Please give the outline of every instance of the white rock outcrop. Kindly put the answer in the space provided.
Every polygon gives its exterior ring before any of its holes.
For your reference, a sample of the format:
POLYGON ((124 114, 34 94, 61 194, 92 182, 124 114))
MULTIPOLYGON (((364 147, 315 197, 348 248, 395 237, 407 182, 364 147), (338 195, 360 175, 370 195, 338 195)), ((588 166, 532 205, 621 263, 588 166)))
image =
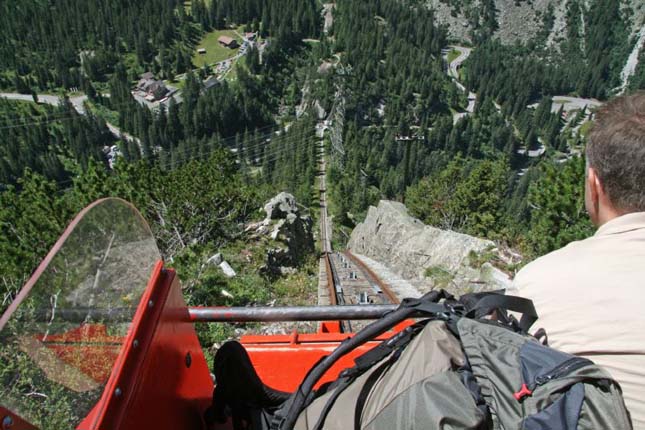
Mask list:
POLYGON ((267 262, 264 268, 268 273, 277 274, 294 273, 296 267, 300 265, 314 250, 313 221, 309 215, 301 214, 295 198, 291 193, 281 192, 270 200, 264 207, 267 216, 263 221, 251 224, 246 227, 245 231, 253 236, 268 236, 277 246, 268 250, 267 255, 267 262))
POLYGON ((445 288, 457 294, 474 291, 505 288, 511 284, 508 275, 490 264, 487 257, 496 256, 497 250, 494 242, 455 232, 441 229, 426 225, 409 215, 406 207, 401 203, 389 201, 380 201, 378 207, 370 207, 365 220, 352 231, 348 246, 353 252, 367 256, 380 262, 399 275, 409 280, 422 291, 440 287, 445 288))
POLYGON ((281 219, 292 213, 298 213, 298 210, 295 198, 292 194, 285 192, 281 192, 264 205, 264 209, 267 215, 266 219, 268 220, 281 219))
POLYGON ((236 273, 229 263, 225 261, 222 261, 219 265, 220 269, 221 269, 225 276, 231 278, 236 276, 236 273))

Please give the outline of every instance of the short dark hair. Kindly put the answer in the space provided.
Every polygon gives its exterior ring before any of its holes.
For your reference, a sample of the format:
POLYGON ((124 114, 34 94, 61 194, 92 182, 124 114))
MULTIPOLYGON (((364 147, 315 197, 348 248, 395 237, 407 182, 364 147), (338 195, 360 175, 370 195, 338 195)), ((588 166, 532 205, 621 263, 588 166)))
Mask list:
POLYGON ((626 213, 645 211, 645 91, 639 91, 632 95, 619 97, 606 104, 597 112, 595 121, 590 134, 586 149, 587 162, 596 172, 602 185, 610 200, 617 210, 626 213))

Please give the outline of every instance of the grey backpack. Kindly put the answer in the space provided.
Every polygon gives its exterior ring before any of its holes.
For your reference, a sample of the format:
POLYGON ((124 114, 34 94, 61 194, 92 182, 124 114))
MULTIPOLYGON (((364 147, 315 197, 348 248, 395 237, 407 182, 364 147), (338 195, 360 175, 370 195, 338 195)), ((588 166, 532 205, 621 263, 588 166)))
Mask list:
POLYGON ((313 368, 300 386, 277 411, 271 411, 270 428, 275 430, 362 429, 526 429, 563 429, 567 430, 604 429, 627 430, 632 428, 619 386, 608 373, 589 360, 564 353, 545 346, 526 332, 537 317, 531 301, 497 294, 476 295, 458 301, 444 292, 432 292, 420 299, 408 299, 395 311, 370 325, 342 344, 313 368), (409 317, 425 318, 356 359, 355 366, 342 372, 338 379, 314 392, 314 384, 338 358, 409 317), (521 321, 506 316, 506 310, 523 313, 521 321), (496 320, 481 318, 494 311, 498 314, 496 320))

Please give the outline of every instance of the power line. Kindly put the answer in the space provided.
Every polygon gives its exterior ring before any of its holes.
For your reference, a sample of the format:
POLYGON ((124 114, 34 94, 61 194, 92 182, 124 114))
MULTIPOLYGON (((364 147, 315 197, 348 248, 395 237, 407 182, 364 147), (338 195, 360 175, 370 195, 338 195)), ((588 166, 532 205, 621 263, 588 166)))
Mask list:
MULTIPOLYGON (((62 106, 60 102, 56 104, 49 102, 40 101, 38 102, 24 98, 12 98, 0 96, 0 99, 5 100, 8 102, 20 102, 29 103, 37 105, 41 105, 41 104, 53 107, 54 108, 62 106)), ((26 118, 20 115, 11 116, 3 116, 0 120, 9 123, 15 122, 13 123, 19 124, 23 122, 26 118)), ((61 117, 65 117, 70 116, 66 113, 61 113, 61 117)), ((47 115, 47 113, 44 114, 47 115)))
POLYGON ((243 146, 242 150, 234 153, 238 154, 248 154, 261 148, 269 146, 273 144, 277 145, 282 144, 286 144, 300 138, 311 137, 316 133, 314 132, 308 131, 304 131, 290 136, 288 135, 284 138, 273 141, 267 142, 263 145, 261 144, 253 146, 243 146))
MULTIPOLYGON (((228 143, 236 143, 237 138, 242 134, 238 133, 227 137, 223 139, 219 139, 217 142, 226 147, 228 143)), ((268 135, 270 134, 266 133, 251 140, 248 142, 253 143, 260 142, 257 147, 261 146, 261 142, 266 141, 268 135)), ((181 151, 177 151, 174 153, 184 153, 190 151, 190 148, 196 148, 200 146, 199 142, 194 145, 190 145, 185 149, 181 151)), ((271 126, 267 126, 259 129, 253 130, 253 133, 255 133, 259 130, 270 128, 276 128, 272 124, 271 126)))
MULTIPOLYGON (((249 146, 249 145, 244 146, 242 150, 234 153, 238 154, 243 154, 269 145, 269 144, 274 141, 266 142, 268 134, 264 134, 248 142, 255 144, 249 146)), ((195 150, 199 150, 202 143, 198 142, 193 145, 190 145, 182 149, 182 151, 176 151, 170 152, 170 154, 191 156, 191 153, 195 150)), ((237 135, 231 136, 223 140, 218 141, 224 149, 231 149, 224 144, 226 143, 235 142, 239 135, 239 132, 237 135)), ((304 130, 293 136, 290 136, 288 131, 284 136, 294 137, 308 135, 310 132, 304 130)), ((277 142, 283 142, 285 138, 281 136, 277 142)))
MULTIPOLYGON (((14 124, 9 124, 13 121, 8 121, 8 125, 1 126, 0 129, 17 128, 37 124, 46 124, 54 122, 65 121, 76 118, 80 116, 86 116, 87 110, 83 113, 78 112, 75 105, 68 99, 71 108, 70 112, 75 112, 75 114, 71 114, 66 112, 62 112, 58 114, 55 113, 51 114, 45 113, 47 116, 46 121, 43 121, 27 123, 20 121, 15 121, 14 124)), ((133 106, 138 103, 134 100, 130 100, 128 101, 109 106, 113 110, 117 108, 129 105, 133 106)), ((56 104, 48 102, 40 102, 36 104, 42 104, 56 108, 60 108, 64 105, 60 103, 56 104)), ((21 99, 13 99, 2 97, 2 99, 22 102, 33 103, 33 101, 21 99)), ((11 119, 21 119, 23 118, 15 117, 11 119)), ((5 118, 0 118, 1 122, 5 118)), ((101 117, 95 116, 99 118, 101 117)))
MULTIPOLYGON (((58 116, 49 116, 43 120, 25 123, 16 123, 13 125, 0 126, 0 130, 22 127, 32 125, 41 125, 56 122, 68 121, 84 115, 77 111, 74 106, 70 101, 71 107, 76 114, 71 114, 65 113, 58 116)), ((276 129, 276 125, 268 125, 260 128, 251 130, 247 129, 243 131, 219 140, 220 143, 224 146, 232 142, 234 142, 244 133, 253 133, 253 134, 271 129, 276 129)), ((200 142, 184 148, 178 153, 190 152, 200 146, 200 142)), ((251 143, 263 141, 267 140, 268 134, 264 134, 250 141, 245 141, 251 143)), ((127 105, 133 105, 137 102, 132 100, 112 106, 111 108, 127 105)), ((118 138, 128 140, 127 136, 124 136, 128 133, 118 129, 119 134, 118 138)), ((136 140, 137 140, 140 145, 140 139, 135 136, 131 136, 136 140)), ((60 107, 63 105, 59 103, 56 107, 60 107)), ((31 101, 21 99, 18 101, 31 101)), ((46 104, 53 106, 50 102, 46 104)), ((109 124, 107 120, 105 124, 109 124)), ((258 146, 261 146, 261 142, 258 146)))
MULTIPOLYGON (((290 139, 278 141, 282 143, 287 144, 302 140, 302 141, 294 146, 286 148, 277 148, 276 150, 267 152, 260 157, 258 157, 256 163, 260 163, 276 161, 280 156, 300 147, 304 143, 309 143, 306 139, 311 137, 315 133, 310 131, 310 132, 303 131, 288 138, 290 139)), ((177 159, 173 162, 175 169, 179 165, 184 164, 199 158, 205 159, 216 151, 222 149, 226 150, 227 148, 217 146, 202 154, 185 154, 185 157, 177 159)), ((71 178, 60 181, 52 181, 57 187, 61 187, 65 185, 69 185, 73 184, 76 178, 71 178)), ((56 194, 61 194, 68 191, 70 189, 66 188, 57 191, 56 194)), ((155 155, 145 157, 141 157, 141 160, 150 159, 155 155)))
POLYGON ((302 148, 302 146, 312 142, 303 139, 300 143, 298 143, 294 146, 282 149, 282 150, 274 152, 273 154, 269 154, 263 158, 261 157, 255 160, 252 160, 253 162, 258 164, 276 161, 284 155, 291 153, 294 149, 298 148, 302 148))
MULTIPOLYGON (((280 143, 287 144, 292 143, 296 141, 302 140, 303 142, 307 142, 306 138, 309 138, 313 136, 314 132, 308 132, 299 134, 292 136, 287 140, 277 141, 280 143)), ((194 155, 184 154, 187 156, 179 159, 178 162, 181 163, 193 160, 202 156, 202 155, 206 156, 210 154, 220 148, 214 148, 203 154, 192 154, 194 155)), ((295 148, 289 147, 287 148, 277 148, 273 153, 274 154, 277 153, 288 152, 295 148)), ((267 152, 258 158, 266 157, 272 154, 271 150, 267 154, 267 152)), ((238 158, 239 158, 237 152, 231 152, 238 158)), ((298 146, 296 144, 296 149, 298 146)))
MULTIPOLYGON (((226 149, 225 145, 233 142, 237 143, 238 139, 243 135, 263 133, 250 140, 242 141, 242 150, 235 154, 237 158, 242 158, 259 149, 264 149, 262 154, 251 160, 255 164, 276 161, 284 155, 300 147, 315 135, 315 130, 301 130, 294 134, 285 130, 284 134, 274 139, 272 135, 274 130, 281 128, 275 125, 268 125, 260 128, 251 130, 247 129, 234 135, 217 140, 221 147, 226 149), (279 146, 269 152, 265 148, 272 144, 279 146)), ((69 101, 70 112, 58 115, 49 116, 42 121, 1 126, 0 129, 4 129, 44 124, 63 121, 68 121, 84 115, 77 111, 74 105, 69 101)), ((206 158, 219 148, 219 146, 202 153, 189 154, 195 150, 199 151, 201 143, 197 142, 173 154, 185 155, 179 158, 172 164, 181 164, 197 158, 206 158)), ((59 187, 73 183, 76 178, 70 178, 65 180, 53 182, 59 187)), ((148 159, 157 155, 153 150, 151 154, 141 157, 143 159, 148 159)), ((137 102, 132 100, 118 105, 132 105, 137 102)), ((91 112, 91 109, 86 109, 86 112, 91 112)), ((58 107, 63 106, 59 102, 58 107)), ((63 189, 58 192, 67 191, 63 189)), ((125 133, 119 130, 122 135, 125 133)), ((170 152, 171 157, 174 152, 170 152)))
POLYGON ((337 84, 336 89, 335 98, 333 106, 328 116, 328 120, 332 121, 332 126, 330 132, 330 138, 333 150, 332 157, 342 168, 343 164, 343 158, 345 154, 343 143, 343 135, 345 112, 345 98, 343 94, 343 88, 341 84, 337 84))

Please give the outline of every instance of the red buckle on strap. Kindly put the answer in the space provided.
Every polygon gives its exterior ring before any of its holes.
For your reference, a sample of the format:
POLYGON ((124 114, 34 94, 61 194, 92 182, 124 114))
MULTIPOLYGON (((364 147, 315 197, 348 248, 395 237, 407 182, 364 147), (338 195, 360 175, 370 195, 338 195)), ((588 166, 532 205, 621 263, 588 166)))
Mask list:
POLYGON ((514 398, 518 401, 520 401, 526 397, 532 395, 533 392, 530 390, 526 384, 522 384, 521 389, 513 394, 514 398))

